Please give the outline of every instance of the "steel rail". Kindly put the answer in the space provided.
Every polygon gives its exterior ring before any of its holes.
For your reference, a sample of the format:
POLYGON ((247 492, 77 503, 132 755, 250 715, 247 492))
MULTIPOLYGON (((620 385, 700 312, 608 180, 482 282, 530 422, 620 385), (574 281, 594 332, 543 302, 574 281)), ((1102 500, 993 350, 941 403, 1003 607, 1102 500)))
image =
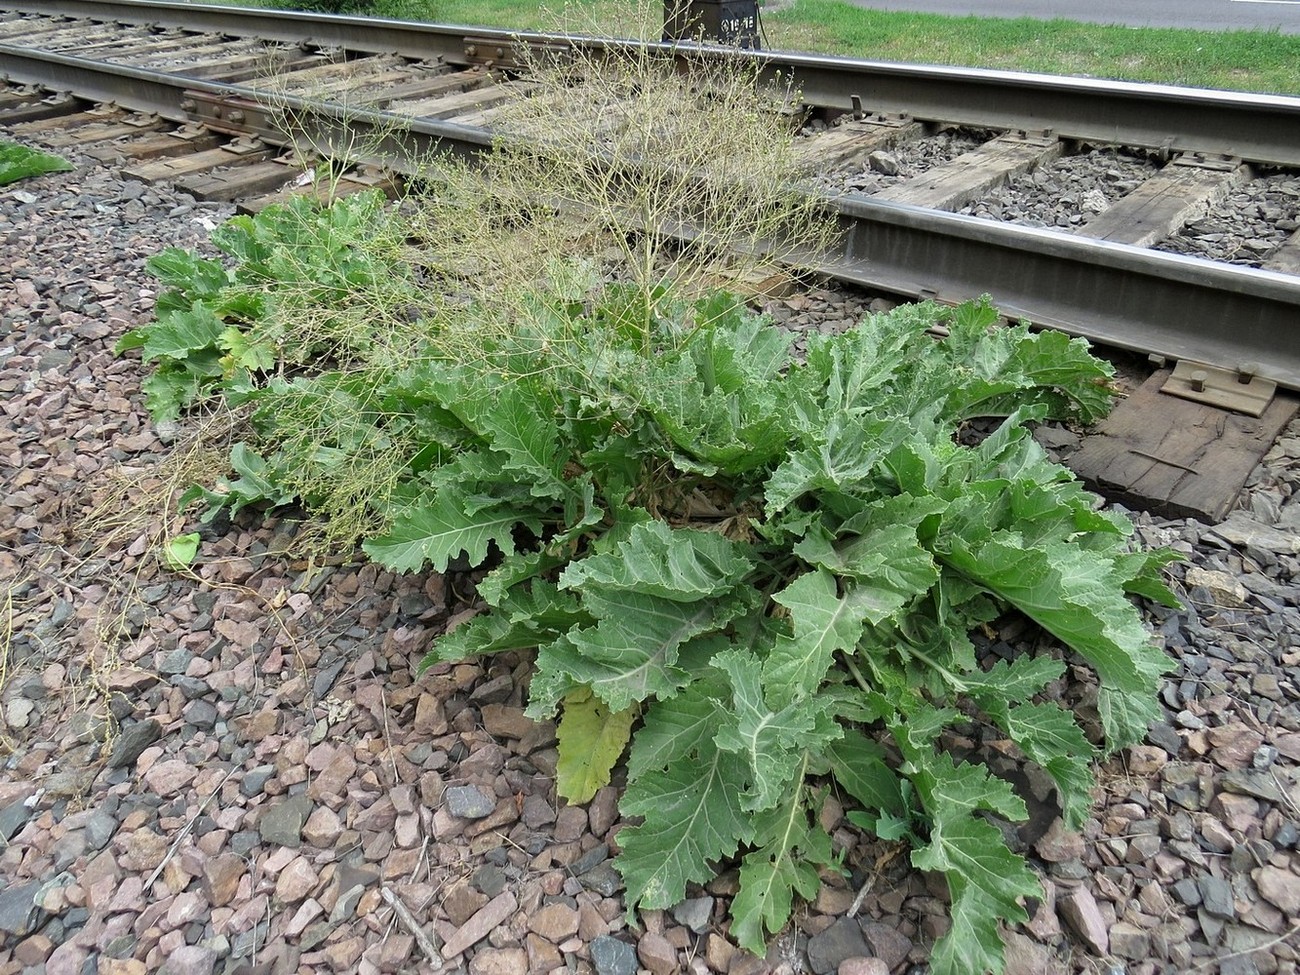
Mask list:
POLYGON ((440 151, 464 157, 475 155, 491 146, 491 136, 486 130, 435 119, 415 119, 289 96, 141 68, 90 60, 53 52, 34 52, 0 43, 0 66, 9 80, 42 87, 184 123, 200 121, 208 128, 238 136, 252 136, 281 147, 307 146, 323 154, 333 151, 343 158, 361 142, 367 147, 362 158, 351 152, 351 161, 377 162, 409 173, 412 161, 440 151))
MULTIPOLYGON (((916 65, 781 52, 734 51, 682 44, 653 46, 687 59, 706 53, 754 61, 768 77, 792 83, 807 104, 832 111, 852 111, 857 101, 866 111, 892 113, 971 126, 1051 132, 1060 138, 1173 152, 1207 152, 1280 165, 1300 165, 1300 98, 952 67, 916 65)), ((413 58, 441 58, 453 64, 496 59, 509 64, 516 42, 552 47, 579 44, 598 49, 618 50, 633 42, 402 21, 133 0, 0 0, 0 10, 61 15, 259 36, 291 43, 305 42, 370 52, 390 52, 413 58)))
POLYGON ((1253 373, 1293 389, 1300 389, 1300 276, 1241 267, 853 195, 832 198, 844 233, 835 252, 811 263, 835 278, 912 297, 959 301, 987 291, 1003 314, 1117 347, 1253 373))
POLYGON ((146 0, 6 0, 0 4, 0 11, 83 18, 106 22, 153 25, 158 27, 252 36, 294 44, 300 43, 376 53, 392 53, 415 58, 446 56, 465 57, 463 40, 468 33, 498 35, 504 44, 512 38, 510 32, 486 31, 385 19, 176 3, 153 3, 146 0))

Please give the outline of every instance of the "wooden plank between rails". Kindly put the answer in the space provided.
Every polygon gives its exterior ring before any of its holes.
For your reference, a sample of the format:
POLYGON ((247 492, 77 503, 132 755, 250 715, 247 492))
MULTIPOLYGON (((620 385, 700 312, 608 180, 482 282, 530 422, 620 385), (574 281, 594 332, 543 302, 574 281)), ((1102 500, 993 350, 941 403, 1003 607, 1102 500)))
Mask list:
POLYGON ((795 144, 796 151, 804 163, 823 171, 852 162, 862 162, 873 152, 891 147, 920 136, 924 130, 922 125, 909 119, 892 120, 868 119, 848 122, 797 140, 795 144))
POLYGON ((145 161, 193 154, 218 148, 227 138, 207 130, 188 127, 173 131, 157 134, 150 133, 134 138, 117 141, 111 145, 93 147, 87 150, 88 154, 97 159, 105 161, 127 158, 145 161))
POLYGON ((278 190, 261 196, 241 200, 236 204, 240 213, 255 214, 269 206, 285 204, 294 197, 305 196, 312 197, 324 205, 360 192, 378 188, 390 197, 395 196, 399 188, 399 178, 394 174, 381 173, 373 176, 354 175, 344 176, 334 180, 313 180, 305 183, 295 182, 278 190))
POLYGON ((1075 231, 1081 236, 1147 248, 1175 232, 1186 223, 1203 215, 1211 204, 1249 177, 1248 167, 1234 162, 1213 164, 1185 158, 1168 163, 1160 172, 1075 231))
POLYGON ((391 104, 388 110, 417 117, 436 119, 451 119, 495 106, 509 98, 524 94, 535 86, 525 82, 505 82, 411 103, 391 104))
POLYGON ((21 27, 3 31, 4 36, 17 38, 23 46, 40 48, 46 50, 58 50, 68 47, 78 48, 83 45, 111 39, 122 34, 122 28, 117 25, 95 27, 88 30, 84 22, 79 22, 70 27, 65 24, 44 26, 31 30, 26 30, 21 27))
POLYGON ((376 104, 386 106, 405 101, 423 99, 451 92, 466 90, 495 79, 489 72, 479 66, 468 70, 451 71, 444 68, 422 68, 426 75, 405 83, 389 86, 375 99, 376 104))
POLYGON ((85 125, 43 137, 43 141, 48 145, 55 148, 84 145, 132 137, 144 133, 157 130, 171 124, 157 115, 129 117, 118 122, 97 123, 85 125))
POLYGON ((189 193, 199 200, 231 202, 278 190, 302 174, 302 170, 290 160, 275 160, 266 162, 232 166, 185 176, 175 181, 177 188, 189 193))
POLYGON ((123 175, 149 183, 176 179, 183 176, 220 168, 256 164, 272 158, 279 149, 238 147, 232 145, 174 158, 157 159, 123 169, 123 175))
POLYGON ((13 125, 11 131, 18 136, 47 140, 61 133, 65 133, 87 125, 118 122, 126 116, 125 112, 120 110, 95 108, 90 110, 38 119, 13 125))
POLYGON ((1096 492, 1128 506, 1171 517, 1191 517, 1214 524, 1222 520, 1232 508, 1246 480, 1300 406, 1300 399, 1295 394, 1279 392, 1260 417, 1251 417, 1160 393, 1172 370, 1159 370, 1113 411, 1068 459, 1069 466, 1096 492))
MULTIPOLYGON (((246 52, 252 44, 245 38, 224 38, 214 35, 209 42, 200 44, 200 35, 191 35, 187 44, 185 39, 152 45, 130 52, 131 63, 159 68, 165 70, 180 61, 187 73, 190 65, 207 63, 215 59, 233 57, 246 52)), ((118 56, 110 60, 122 60, 118 56)))
POLYGON ((39 121, 78 114, 86 107, 86 102, 70 96, 60 94, 47 97, 40 101, 5 110, 0 121, 15 128, 23 123, 39 121))
POLYGON ((115 60, 133 56, 137 53, 181 48, 194 43, 197 35, 173 30, 91 44, 79 49, 79 55, 96 59, 102 54, 110 55, 115 60))
POLYGON ((1063 150, 1062 142, 1053 138, 1032 138, 1004 135, 910 179, 873 194, 874 198, 942 210, 955 210, 976 199, 992 188, 1001 185, 1014 176, 1027 172, 1060 156, 1063 150))
POLYGON ((0 94, 0 113, 4 113, 11 109, 29 105, 38 102, 48 96, 46 92, 38 90, 27 90, 25 91, 7 91, 0 94))
POLYGON ((307 67, 317 62, 316 55, 297 49, 268 48, 262 51, 234 57, 220 58, 188 66, 184 72, 187 76, 231 84, 251 79, 272 78, 281 73, 307 67))

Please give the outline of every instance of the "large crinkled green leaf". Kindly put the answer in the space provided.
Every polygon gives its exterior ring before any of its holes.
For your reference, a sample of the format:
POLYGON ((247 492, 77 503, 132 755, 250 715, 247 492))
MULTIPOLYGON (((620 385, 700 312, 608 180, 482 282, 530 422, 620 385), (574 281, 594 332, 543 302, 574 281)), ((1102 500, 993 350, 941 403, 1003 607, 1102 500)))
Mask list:
POLYGON ((565 462, 559 443, 559 430, 555 420, 544 412, 546 404, 537 397, 528 395, 519 385, 507 385, 495 391, 489 409, 483 409, 476 418, 478 432, 486 438, 491 448, 498 457, 503 470, 512 472, 530 481, 532 493, 540 497, 564 497, 569 490, 563 478, 565 462))
POLYGON ((1023 703, 1065 672, 1064 664, 1050 657, 1021 656, 1010 662, 1000 661, 988 671, 965 675, 966 692, 997 725, 1019 746, 1029 759, 1044 769, 1056 783, 1058 796, 1066 825, 1072 829, 1080 829, 1091 808, 1092 766, 1096 752, 1071 713, 1054 703, 1023 703))
POLYGON ((1120 554, 1115 557, 1116 571, 1124 580, 1125 591, 1171 608, 1181 608, 1181 603, 1160 576, 1160 570, 1168 564, 1182 560, 1183 555, 1170 549, 1150 552, 1145 551, 1120 554))
MULTIPOLYGON (((999 932, 999 921, 1020 922, 1029 918, 1020 898, 1041 897, 1041 886, 1022 858, 1010 852, 999 829, 978 815, 983 809, 1017 822, 1028 816, 1024 803, 1004 780, 989 775, 983 767, 966 764, 955 765, 949 755, 936 753, 921 742, 929 730, 909 729, 900 736, 897 724, 892 728, 909 761, 910 773, 925 813, 930 817, 929 842, 913 851, 912 862, 919 869, 943 872, 949 886, 951 930, 936 943, 930 962, 934 975, 968 975, 973 972, 1002 972, 1003 950, 999 932)), ((935 719, 941 712, 926 708, 922 720, 935 719)))
POLYGON ((812 335, 808 339, 804 365, 795 372, 795 384, 812 387, 823 402, 826 416, 873 409, 888 396, 888 391, 898 380, 899 367, 911 357, 906 352, 920 341, 932 344, 922 333, 934 322, 931 317, 914 313, 904 306, 895 313, 867 317, 855 328, 835 336, 812 335))
POLYGON ((63 158, 5 140, 0 142, 0 186, 5 186, 30 177, 56 172, 70 171, 74 168, 72 164, 63 158))
POLYGON ((634 781, 647 771, 662 770, 696 752, 709 750, 715 747, 712 740, 726 713, 721 700, 726 694, 725 684, 715 683, 717 674, 706 670, 703 675, 680 693, 670 699, 660 700, 646 713, 642 728, 635 737, 628 759, 628 779, 634 781))
POLYGON ((430 493, 445 492, 460 499, 467 512, 499 503, 504 496, 513 496, 529 504, 533 495, 529 487, 510 475, 503 473, 499 457, 488 449, 462 447, 456 456, 430 471, 425 479, 430 493))
POLYGON ((727 651, 713 657, 713 665, 728 675, 731 683, 733 716, 720 727, 715 738, 718 748, 741 755, 748 764, 750 783, 741 804, 748 812, 772 808, 788 789, 797 769, 805 762, 806 751, 819 749, 842 734, 840 727, 828 714, 831 700, 804 696, 776 711, 769 708, 764 698, 762 663, 753 655, 740 651, 727 651))
POLYGON ((730 933, 741 947, 760 955, 764 953, 766 933, 777 933, 785 926, 792 912, 794 894, 812 900, 820 886, 819 867, 832 865, 833 858, 830 838, 816 821, 810 823, 805 787, 800 773, 791 783, 777 806, 756 815, 754 843, 758 848, 744 856, 739 877, 739 890, 731 904, 732 924, 730 933))
POLYGON ((835 652, 854 648, 862 636, 864 621, 881 609, 876 594, 870 587, 852 588, 843 596, 839 595, 836 577, 825 569, 817 568, 802 575, 771 598, 789 611, 792 634, 779 636, 765 663, 763 678, 774 706, 781 706, 813 693, 825 678, 835 652))
POLYGON ((1102 680, 1099 704, 1108 749, 1113 750, 1139 742, 1159 713, 1156 692, 1162 675, 1170 669, 1170 660, 1152 641, 1136 610, 1124 595, 1123 584, 1110 561, 1066 541, 1046 541, 1030 548, 1016 532, 1001 532, 983 544, 968 547, 958 538, 941 557, 959 571, 983 585, 1026 614, 1091 662, 1102 680))
MULTIPOLYGON (((682 901, 689 883, 704 883, 713 876, 715 862, 734 855, 740 845, 751 841, 754 834, 753 816, 743 811, 739 802, 748 782, 748 770, 742 758, 719 749, 706 737, 687 753, 674 759, 666 768, 648 768, 630 782, 619 809, 626 816, 644 816, 645 822, 619 832, 621 851, 615 863, 626 884, 626 900, 629 908, 667 909, 682 901)), ((652 706, 650 716, 661 705, 652 706)))
POLYGON ((1024 326, 986 334, 965 361, 974 374, 970 380, 954 389, 948 397, 945 412, 956 419, 1007 414, 1029 402, 1046 404, 1050 415, 1058 418, 1073 417, 1090 424, 1108 413, 1115 397, 1108 383, 1115 373, 1109 363, 1091 356, 1086 341, 1048 330, 1032 334, 1024 326))
POLYGON ((502 552, 511 553, 515 548, 512 534, 516 526, 525 526, 535 533, 541 530, 541 520, 532 513, 514 506, 485 507, 470 514, 466 512, 463 500, 441 490, 434 498, 409 509, 398 516, 386 534, 362 543, 366 554, 397 572, 413 572, 431 564, 439 572, 445 571, 449 560, 463 553, 471 565, 480 565, 487 558, 489 546, 494 543, 502 552))
POLYGON ((932 749, 911 754, 908 761, 914 768, 910 775, 924 801, 926 810, 932 816, 956 815, 960 811, 986 810, 1013 821, 1023 821, 1029 816, 1024 800, 1016 794, 1008 782, 991 774, 981 765, 966 763, 956 764, 949 754, 935 754, 932 749))
POLYGON ((1000 659, 985 671, 976 671, 963 676, 963 687, 986 710, 1000 702, 1004 704, 1026 701, 1043 690, 1050 682, 1062 676, 1066 669, 1063 662, 1049 656, 1031 656, 1025 653, 1009 661, 1000 659))
MULTIPOLYGON (((191 302, 200 298, 214 297, 231 284, 233 276, 220 261, 201 257, 192 251, 171 247, 149 257, 145 263, 146 269, 157 278, 166 288, 181 290, 188 299, 181 307, 188 308, 191 302)), ((160 295, 158 312, 173 309, 176 305, 164 305, 160 295)), ((172 292, 168 299, 180 299, 181 295, 172 292)))
POLYGON ((184 408, 193 403, 200 393, 203 378, 186 365, 175 362, 165 361, 150 375, 143 380, 142 385, 146 406, 155 422, 177 419, 184 408))
POLYGON ((994 716, 994 720, 1003 727, 1031 761, 1036 762, 1055 781, 1064 824, 1070 829, 1081 830, 1092 808, 1091 790, 1094 783, 1092 765, 1096 752, 1070 712, 1053 703, 1025 703, 1008 708, 1004 716, 994 716))
POLYGON ((776 407, 775 392, 780 369, 788 360, 791 337, 754 316, 737 317, 734 311, 707 312, 707 323, 696 329, 675 357, 655 363, 652 381, 646 382, 642 402, 675 447, 686 469, 696 469, 702 464, 734 474, 754 471, 782 455, 789 435, 787 417, 776 407))
POLYGON ((436 662, 461 660, 485 654, 533 648, 549 643, 576 626, 588 625, 592 619, 581 607, 575 595, 557 590, 554 585, 535 578, 527 588, 520 586, 502 594, 493 611, 476 616, 439 637, 423 663, 426 668, 436 662))
POLYGON ((736 395, 717 391, 706 393, 699 386, 689 368, 684 363, 678 376, 663 376, 663 383, 648 391, 645 406, 674 447, 684 470, 695 470, 707 465, 710 470, 739 474, 758 469, 782 454, 788 436, 779 416, 772 408, 756 409, 736 395))
POLYGON ((823 432, 809 446, 791 452, 772 472, 765 487, 766 510, 770 518, 782 511, 803 495, 817 491, 851 492, 856 491, 872 492, 883 474, 880 465, 882 458, 896 447, 913 436, 914 426, 910 417, 871 419, 836 413, 830 417, 823 432))
POLYGON ((226 324, 202 301, 195 300, 189 309, 171 312, 148 329, 143 346, 143 359, 147 362, 159 359, 185 360, 193 352, 216 348, 218 340, 226 324))
MULTIPOLYGON (((697 653, 691 656, 690 667, 678 660, 684 645, 694 638, 717 630, 745 605, 738 597, 726 602, 683 603, 633 592, 618 591, 607 593, 584 593, 583 606, 600 621, 594 626, 575 630, 539 651, 538 672, 532 684, 530 712, 538 716, 549 713, 572 687, 587 685, 615 712, 652 697, 670 697, 691 680, 692 668, 701 662, 697 653)), ((711 655, 714 645, 696 642, 693 649, 711 655)))
POLYGON ((853 518, 833 536, 823 525, 816 526, 794 548, 795 553, 808 562, 854 580, 854 591, 873 604, 866 617, 876 625, 899 611, 916 596, 925 593, 937 582, 939 572, 931 554, 918 542, 917 525, 924 514, 941 512, 945 505, 936 499, 933 504, 895 505, 888 506, 906 511, 913 516, 893 523, 873 524, 854 531, 853 518))
MULTIPOLYGON (((522 591, 522 584, 563 566, 567 560, 562 556, 547 549, 516 553, 506 556, 477 584, 478 595, 491 607, 501 607, 511 595, 522 591)), ((570 600, 576 606, 578 597, 570 595, 570 600)))
POLYGON ((829 760, 832 773, 839 785, 869 812, 902 816, 907 811, 899 776, 886 762, 884 748, 854 729, 845 729, 842 739, 827 744, 823 753, 829 760))
POLYGON ((658 520, 635 525, 614 550, 572 563, 562 576, 561 586, 583 590, 632 591, 680 602, 692 602, 725 594, 739 584, 753 568, 753 562, 745 556, 746 547, 716 533, 687 529, 673 529, 658 520))
POLYGON ((729 393, 749 391, 758 383, 776 378, 788 363, 794 339, 793 333, 772 327, 770 318, 745 313, 744 307, 733 299, 728 306, 724 306, 725 299, 702 308, 702 324, 687 338, 686 351, 695 365, 700 382, 707 390, 718 389, 729 393))
POLYGON ((1004 955, 999 930, 1000 918, 1013 923, 1029 920, 1020 898, 1042 897, 1042 886, 1021 857, 1009 852, 998 828, 966 811, 946 816, 932 825, 928 844, 914 851, 911 862, 919 869, 942 872, 947 880, 950 897, 950 931, 936 943, 929 962, 932 975, 963 975, 1003 971, 1004 955))

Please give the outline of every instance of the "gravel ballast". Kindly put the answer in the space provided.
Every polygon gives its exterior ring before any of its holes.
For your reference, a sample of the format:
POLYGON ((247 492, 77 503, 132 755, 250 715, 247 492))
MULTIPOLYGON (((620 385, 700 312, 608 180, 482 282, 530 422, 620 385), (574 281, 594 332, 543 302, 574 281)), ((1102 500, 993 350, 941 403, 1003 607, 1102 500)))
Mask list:
MULTIPOLYGON (((846 875, 825 875, 819 894, 760 960, 727 941, 725 914, 737 877, 728 871, 673 910, 646 912, 629 928, 613 863, 620 826, 615 785, 581 808, 555 798, 555 726, 524 718, 529 661, 523 655, 416 671, 431 637, 467 612, 471 576, 395 575, 371 564, 303 565, 282 554, 299 528, 290 513, 242 517, 227 532, 206 534, 192 576, 162 568, 153 541, 181 525, 166 510, 131 519, 165 479, 164 459, 184 442, 184 430, 155 428, 142 408, 140 363, 111 354, 119 335, 148 318, 155 292, 143 261, 164 246, 199 246, 230 210, 124 179, 85 159, 75 170, 0 189, 0 232, 8 281, 0 293, 0 627, 0 750, 0 975, 78 973, 403 972, 439 970, 484 975, 547 973, 918 973, 948 922, 944 886, 909 869, 905 852, 852 831, 833 796, 823 817, 845 855, 846 875)), ((1080 835, 1063 831, 1040 777, 1008 760, 997 770, 1026 780, 1033 818, 1007 837, 1044 878, 1045 896, 1007 936, 1008 973, 1295 973, 1300 926, 1300 425, 1293 425, 1254 475, 1239 508, 1221 527, 1134 514, 1142 540, 1184 553, 1170 574, 1187 608, 1147 613, 1177 666, 1161 693, 1164 716, 1144 744, 1101 765, 1095 812, 1080 835)), ((868 297, 818 289, 772 306, 787 327, 839 329, 869 308, 868 297)), ((1038 636, 1020 621, 1005 621, 983 650, 1002 655, 1038 636)), ((1078 438, 1068 430, 1042 430, 1045 445, 1067 457, 1078 438)), ((1060 690, 1069 701, 1089 690, 1081 673, 1060 690)))

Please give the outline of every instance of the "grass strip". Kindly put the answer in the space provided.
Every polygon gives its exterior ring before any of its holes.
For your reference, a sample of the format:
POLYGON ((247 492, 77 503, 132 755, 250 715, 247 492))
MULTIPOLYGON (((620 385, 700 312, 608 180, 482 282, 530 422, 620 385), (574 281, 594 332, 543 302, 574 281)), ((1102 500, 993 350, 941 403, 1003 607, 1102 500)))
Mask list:
MULTIPOLYGON (((1210 32, 1171 28, 1134 28, 1080 23, 1067 20, 1006 19, 867 10, 841 0, 798 0, 763 14, 768 46, 776 50, 805 51, 891 61, 1002 69, 1244 91, 1300 95, 1300 37, 1269 31, 1210 32)), ((370 16, 530 30, 553 30, 576 19, 588 28, 614 34, 624 33, 638 0, 569 0, 561 14, 545 5, 508 0, 234 0, 240 5, 353 12, 370 16)))
POLYGON ((884 60, 1014 70, 1245 91, 1300 94, 1300 36, 1260 31, 1209 32, 1170 28, 1135 28, 1080 23, 1067 20, 1004 19, 887 12, 859 8, 841 0, 798 0, 790 7, 765 16, 772 46, 884 60))

